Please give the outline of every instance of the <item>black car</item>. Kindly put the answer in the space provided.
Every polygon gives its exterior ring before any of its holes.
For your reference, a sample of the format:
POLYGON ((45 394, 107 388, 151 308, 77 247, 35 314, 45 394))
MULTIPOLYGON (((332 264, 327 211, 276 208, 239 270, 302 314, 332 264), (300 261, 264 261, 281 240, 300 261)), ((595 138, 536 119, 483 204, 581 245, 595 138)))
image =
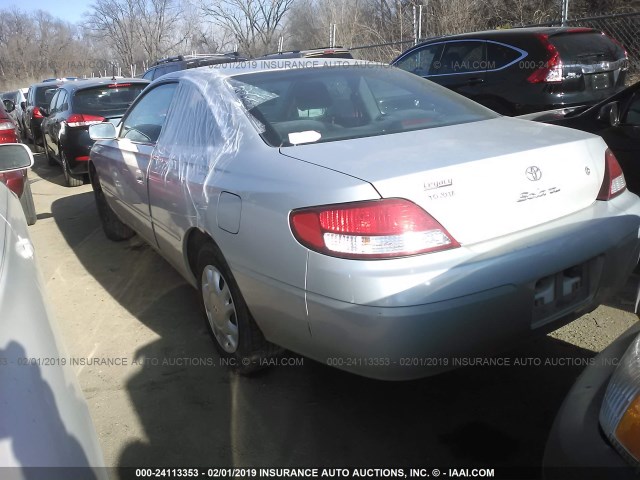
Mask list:
POLYGON ((171 72, 193 68, 242 61, 246 61, 247 59, 239 56, 237 52, 231 53, 215 54, 179 55, 156 61, 144 74, 142 78, 151 81, 161 76, 171 72))
POLYGON ((149 81, 143 79, 129 78, 108 79, 104 78, 77 81, 65 83, 56 90, 48 107, 44 109, 45 119, 42 124, 43 140, 46 156, 50 164, 61 163, 67 186, 80 186, 84 180, 84 175, 88 173, 87 166, 90 150, 94 142, 89 136, 88 129, 90 125, 108 121, 116 125, 127 109, 143 89, 148 85, 149 81))
POLYGON ((305 50, 296 50, 273 53, 267 54, 256 58, 256 60, 275 60, 295 58, 322 58, 345 59, 352 59, 353 57, 348 49, 341 47, 328 47, 324 48, 321 48, 305 50))
POLYGON ((46 81, 30 86, 27 95, 26 100, 22 106, 23 114, 23 121, 24 129, 23 133, 25 140, 31 141, 36 148, 42 145, 42 136, 41 125, 44 118, 43 111, 47 109, 55 92, 59 86, 64 84, 60 81, 46 81))
POLYGON ((574 128, 600 135, 606 142, 618 160, 625 175, 628 188, 636 194, 640 194, 640 82, 633 85, 593 106, 570 109, 563 109, 526 115, 522 118, 574 128))
POLYGON ((432 39, 408 50, 393 61, 392 65, 431 80, 470 98, 504 115, 517 115, 563 107, 594 104, 624 88, 629 63, 627 53, 617 41, 596 30, 588 28, 537 27, 497 30, 462 34, 432 39))

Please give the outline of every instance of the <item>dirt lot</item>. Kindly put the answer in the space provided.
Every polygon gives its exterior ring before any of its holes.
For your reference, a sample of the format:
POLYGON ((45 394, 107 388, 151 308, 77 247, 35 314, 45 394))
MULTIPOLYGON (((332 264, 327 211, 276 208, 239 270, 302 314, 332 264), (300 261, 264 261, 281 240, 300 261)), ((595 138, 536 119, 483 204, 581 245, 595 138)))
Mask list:
POLYGON ((108 466, 232 466, 277 467, 316 466, 325 468, 372 466, 380 467, 425 465, 454 467, 463 463, 487 467, 540 465, 548 431, 562 399, 582 369, 579 363, 593 356, 638 319, 628 311, 635 297, 633 284, 619 298, 551 335, 520 345, 506 355, 511 359, 566 359, 567 366, 472 367, 415 382, 387 383, 364 379, 291 355, 296 365, 273 368, 253 378, 235 377, 222 368, 196 307, 196 293, 149 247, 136 238, 124 243, 108 242, 100 228, 90 186, 64 188, 60 168, 48 166, 41 155, 36 155, 32 184, 39 221, 30 229, 51 303, 67 345, 69 355, 92 365, 78 365, 76 370, 96 426, 108 466), (99 364, 118 359, 121 365, 99 364))

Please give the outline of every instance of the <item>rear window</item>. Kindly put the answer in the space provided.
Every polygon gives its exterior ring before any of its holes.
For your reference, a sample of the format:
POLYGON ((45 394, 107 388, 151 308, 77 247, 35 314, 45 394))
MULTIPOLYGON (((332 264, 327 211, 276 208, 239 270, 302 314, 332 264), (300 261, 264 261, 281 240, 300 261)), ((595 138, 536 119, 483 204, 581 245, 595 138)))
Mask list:
POLYGON ((387 134, 478 121, 496 117, 495 113, 443 87, 395 68, 375 65, 362 65, 319 68, 311 68, 249 74, 232 77, 230 83, 248 111, 264 127, 261 133, 265 141, 272 146, 288 146, 305 143, 316 143, 387 134))
POLYGON ((51 101, 58 87, 57 85, 53 84, 51 86, 41 87, 36 88, 35 95, 35 105, 39 107, 49 107, 51 101))
POLYGON ((114 86, 105 85, 76 91, 74 97, 72 109, 74 113, 97 115, 105 117, 122 116, 141 91, 145 88, 147 84, 125 84, 114 86))
POLYGON ((608 37, 598 32, 569 32, 561 35, 555 35, 549 38, 549 41, 557 48, 564 63, 577 64, 592 64, 604 61, 615 61, 624 58, 624 50, 608 37))

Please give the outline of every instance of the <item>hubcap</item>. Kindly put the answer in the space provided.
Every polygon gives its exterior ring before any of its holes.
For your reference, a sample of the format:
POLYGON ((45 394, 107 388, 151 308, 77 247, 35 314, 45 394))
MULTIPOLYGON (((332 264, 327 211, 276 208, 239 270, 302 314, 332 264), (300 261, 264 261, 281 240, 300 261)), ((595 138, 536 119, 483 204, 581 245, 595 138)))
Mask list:
POLYGON ((203 270, 202 279, 202 293, 205 310, 209 324, 213 333, 221 347, 228 353, 233 353, 237 350, 239 337, 236 312, 234 302, 227 282, 220 271, 211 265, 207 265, 203 270))

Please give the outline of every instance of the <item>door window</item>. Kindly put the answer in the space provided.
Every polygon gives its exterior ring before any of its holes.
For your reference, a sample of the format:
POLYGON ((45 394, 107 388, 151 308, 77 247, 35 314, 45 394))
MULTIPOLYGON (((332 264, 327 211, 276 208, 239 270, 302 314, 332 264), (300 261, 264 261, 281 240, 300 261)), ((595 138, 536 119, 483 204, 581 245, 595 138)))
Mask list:
POLYGON ((439 64, 433 62, 439 61, 443 47, 442 43, 439 44, 431 45, 426 46, 411 53, 399 60, 394 66, 418 75, 423 76, 436 73, 437 68, 431 69, 439 64))
POLYGON ((167 113, 177 86, 176 82, 175 83, 162 84, 146 93, 135 105, 123 121, 120 133, 120 138, 125 138, 136 142, 147 143, 156 143, 166 119, 167 113))
POLYGON ((446 43, 443 55, 440 61, 440 66, 437 72, 432 72, 439 74, 455 74, 468 73, 482 71, 486 70, 485 53, 485 41, 454 41, 446 43))
POLYGON ((60 91, 59 91, 55 93, 48 107, 49 113, 50 114, 52 114, 56 112, 56 106, 60 91))

